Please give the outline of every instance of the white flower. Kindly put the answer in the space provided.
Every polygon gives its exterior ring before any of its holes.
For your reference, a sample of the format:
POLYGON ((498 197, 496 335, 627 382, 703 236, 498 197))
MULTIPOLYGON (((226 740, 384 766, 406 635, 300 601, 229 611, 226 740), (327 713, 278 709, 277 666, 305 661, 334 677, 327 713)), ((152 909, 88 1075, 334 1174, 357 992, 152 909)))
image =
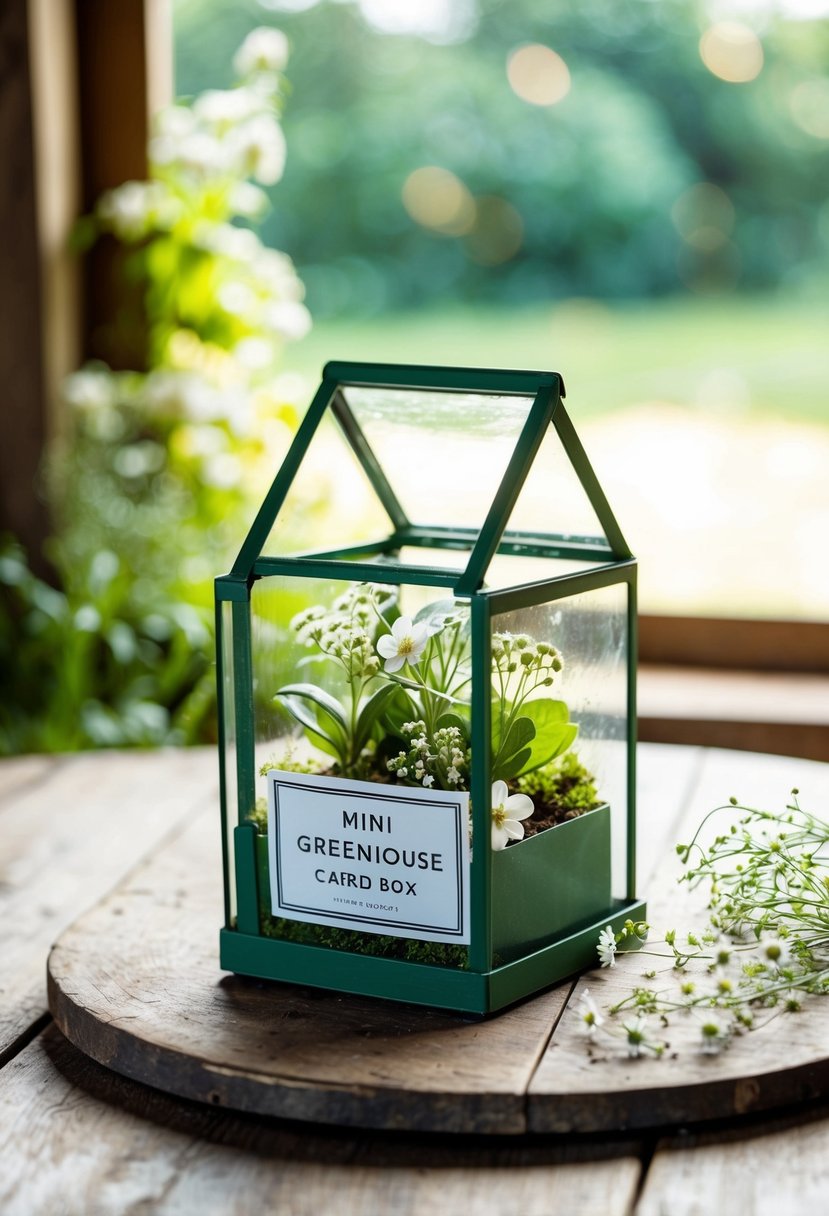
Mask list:
POLYGON ((251 89, 238 88, 227 90, 208 90, 199 95, 193 104, 193 113, 204 122, 224 130, 263 113, 263 102, 260 96, 251 89))
POLYGON ((411 617, 402 616, 393 623, 390 634, 383 635, 377 642, 378 653, 385 661, 385 672, 392 673, 398 671, 407 663, 413 665, 418 662, 428 639, 425 627, 421 624, 413 624, 411 617))
POLYGON ((728 1043, 730 1036, 730 1028, 725 1022, 710 1014, 700 1027, 702 1039, 701 1049, 704 1054, 716 1054, 728 1043))
POLYGON ((497 850, 504 849, 510 840, 521 840, 524 836, 524 827, 520 821, 526 819, 533 813, 534 807, 532 800, 525 794, 508 795, 508 787, 502 779, 493 783, 491 792, 492 812, 492 849, 497 850))
POLYGON ((246 76, 255 72, 281 72, 288 62, 289 52, 288 40, 283 32, 277 29, 265 27, 258 27, 249 34, 236 52, 233 61, 234 70, 241 76, 246 76))
POLYGON ((763 940, 761 947, 761 957, 777 970, 784 967, 790 962, 791 958, 789 947, 785 941, 776 937, 763 940))
POLYGON ((617 947, 615 935, 611 926, 607 925, 600 933, 597 948, 601 966, 604 967, 611 967, 615 966, 615 956, 617 951, 617 947))
POLYGON ((300 340, 311 330, 311 316, 306 306, 302 303, 291 300, 280 300, 269 305, 264 309, 263 320, 266 326, 276 331, 291 340, 300 340))
POLYGON ((272 185, 279 181, 284 170, 286 155, 286 141, 282 130, 277 121, 269 114, 263 113, 253 117, 228 133, 227 142, 234 154, 234 160, 245 174, 253 176, 261 185, 272 185))
POLYGON ((647 1039, 647 1021, 643 1014, 639 1014, 631 1021, 623 1023, 623 1027, 627 1037, 627 1050, 628 1056, 635 1058, 641 1055, 642 1051, 651 1046, 647 1039))
POLYGON ((115 381, 108 369, 101 366, 99 370, 94 368, 81 370, 70 375, 64 382, 63 392, 67 403, 74 408, 92 410, 105 409, 113 405, 116 399, 116 390, 115 381))
POLYGON ((585 988, 579 999, 576 1011, 581 1020, 583 1032, 594 1038, 597 1028, 602 1025, 604 1019, 595 1002, 589 994, 589 989, 585 988))
POLYGON ((129 241, 142 238, 149 230, 165 203, 165 189, 157 182, 128 181, 104 194, 97 205, 97 214, 118 238, 129 241))

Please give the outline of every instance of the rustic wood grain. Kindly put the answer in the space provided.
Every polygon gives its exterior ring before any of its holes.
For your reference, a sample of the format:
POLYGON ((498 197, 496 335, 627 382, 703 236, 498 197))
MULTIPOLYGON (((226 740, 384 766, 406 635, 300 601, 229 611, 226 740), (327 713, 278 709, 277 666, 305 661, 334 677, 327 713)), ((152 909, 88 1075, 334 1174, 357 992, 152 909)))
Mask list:
POLYGON ((467 1216, 548 1216, 552 1211, 574 1216, 627 1216, 641 1175, 640 1145, 634 1141, 500 1139, 482 1141, 411 1136, 405 1138, 296 1125, 241 1115, 175 1099, 108 1072, 78 1052, 53 1028, 42 1035, 0 1074, 0 1208, 5 1216, 121 1216, 125 1213, 161 1216, 257 1216, 266 1210, 284 1216, 314 1216, 334 1212, 347 1216, 421 1216, 425 1213, 463 1213, 467 1216))
POLYGON ((218 791, 217 765, 212 749, 142 753, 81 754, 57 759, 30 756, 0 764, 0 937, 3 965, 0 975, 0 1060, 47 1010, 44 965, 47 952, 56 935, 111 888, 143 856, 197 809, 217 807, 218 791))
POLYGON ((282 1117, 387 1128, 515 1133, 525 1131, 525 1093, 529 1079, 570 990, 567 984, 490 1020, 227 975, 218 970, 218 930, 221 920, 221 884, 215 815, 199 815, 173 845, 158 851, 113 893, 75 923, 54 948, 49 960, 50 1006, 59 1026, 77 1046, 108 1067, 172 1092, 212 1103, 282 1117))
MULTIPOLYGON (((175 844, 156 853, 113 893, 65 933, 50 957, 50 1004, 58 1023, 73 1043, 108 1067, 172 1092, 216 1104, 285 1117, 374 1127, 518 1134, 526 1129, 526 1089, 572 986, 566 983, 489 1021, 219 974, 216 940, 220 916, 220 880, 215 813, 197 816, 175 844)), ((644 836, 647 869, 673 828, 667 789, 688 789, 700 764, 698 753, 673 748, 649 749, 641 783, 649 830, 644 836)))
POLYGON ((829 1191, 829 1107, 825 1102, 813 1109, 800 1111, 789 1117, 736 1128, 722 1127, 704 1134, 689 1134, 660 1141, 650 1167, 634 1216, 710 1216, 715 1213, 737 1213, 741 1216, 797 1216, 824 1211, 829 1191))
MULTIPOLYGON (((484 1022, 457 1015, 219 974, 216 939, 222 909, 214 812, 193 816, 180 838, 159 849, 120 886, 64 933, 50 958, 50 1005, 60 1027, 79 1048, 116 1071, 188 1098, 268 1115, 375 1128, 485 1133, 562 1132, 651 1127, 756 1111, 816 1097, 829 1081, 829 1007, 815 1001, 788 1024, 786 1036, 758 1033, 741 1037, 723 1057, 700 1057, 698 1027, 689 1019, 671 1025, 669 1039, 677 1058, 628 1060, 611 1047, 586 1048, 579 1019, 564 1007, 574 985, 564 984, 484 1022)), ((772 806, 784 805, 792 784, 800 784, 806 805, 817 805, 829 791, 829 769, 807 761, 654 748, 642 750, 642 868, 653 871, 648 892, 651 921, 659 927, 697 927, 704 915, 704 893, 676 887, 679 869, 672 843, 691 832, 704 812, 733 793, 772 806)), ((629 955, 611 970, 591 973, 576 984, 576 994, 588 987, 601 1004, 610 1005, 633 987, 651 962, 629 955)))
MULTIPOLYGON (((603 1125, 629 1129, 735 1116, 819 1097, 829 1085, 829 1001, 810 1001, 800 1014, 787 1016, 785 1031, 760 1029, 735 1040, 727 1052, 714 1057, 699 1054, 699 1023, 692 1018, 675 1017, 665 1034, 671 1046, 666 1058, 644 1057, 632 1060, 606 1046, 603 1038, 588 1052, 580 1019, 568 1010, 560 1020, 530 1086, 528 1118, 532 1131, 586 1131, 603 1125)), ((677 839, 688 839, 704 814, 733 794, 747 804, 782 811, 794 786, 801 790, 801 804, 812 811, 829 815, 829 767, 814 762, 712 750, 706 754, 677 839)), ((704 924, 705 891, 676 886, 681 870, 674 852, 668 850, 646 893, 655 938, 671 927, 681 931, 704 924)), ((601 1007, 609 1007, 643 982, 643 971, 662 962, 630 954, 619 959, 616 967, 581 977, 569 1005, 573 1008, 586 988, 601 1007)))

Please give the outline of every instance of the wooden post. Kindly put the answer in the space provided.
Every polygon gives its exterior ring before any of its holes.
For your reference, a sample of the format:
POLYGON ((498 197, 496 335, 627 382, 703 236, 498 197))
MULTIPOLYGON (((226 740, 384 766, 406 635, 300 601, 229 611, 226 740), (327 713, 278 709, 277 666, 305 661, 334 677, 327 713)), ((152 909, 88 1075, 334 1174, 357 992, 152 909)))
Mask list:
POLYGON ((51 530, 48 508, 38 485, 44 449, 62 429, 61 389, 64 377, 91 356, 107 359, 115 366, 141 367, 144 356, 143 308, 140 294, 129 300, 118 272, 117 250, 96 249, 83 271, 67 245, 76 218, 91 208, 102 191, 145 174, 149 114, 170 97, 172 86, 169 0, 5 0, 0 6, 0 145, 4 150, 4 171, 0 178, 0 385, 0 533, 12 533, 23 543, 36 570, 47 572, 41 546, 51 530))
POLYGON ((12 533, 28 548, 36 565, 44 566, 39 559, 41 543, 48 530, 48 511, 35 486, 40 460, 48 431, 42 331, 43 298, 40 271, 40 254, 36 204, 31 81, 28 52, 27 0, 6 0, 0 7, 0 146, 4 151, 4 168, 0 180, 0 416, 0 533, 12 533))

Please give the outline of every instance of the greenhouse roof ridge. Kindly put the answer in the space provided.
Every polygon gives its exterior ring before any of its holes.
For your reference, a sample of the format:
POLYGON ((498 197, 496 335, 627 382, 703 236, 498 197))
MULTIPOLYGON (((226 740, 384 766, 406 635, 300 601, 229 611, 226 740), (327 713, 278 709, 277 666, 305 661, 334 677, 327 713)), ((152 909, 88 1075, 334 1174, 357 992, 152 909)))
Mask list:
POLYGON ((327 363, 322 370, 324 380, 353 385, 423 388, 500 393, 534 394, 542 387, 557 386, 560 398, 566 397, 564 382, 560 372, 548 371, 429 365, 410 365, 336 360, 327 363))

